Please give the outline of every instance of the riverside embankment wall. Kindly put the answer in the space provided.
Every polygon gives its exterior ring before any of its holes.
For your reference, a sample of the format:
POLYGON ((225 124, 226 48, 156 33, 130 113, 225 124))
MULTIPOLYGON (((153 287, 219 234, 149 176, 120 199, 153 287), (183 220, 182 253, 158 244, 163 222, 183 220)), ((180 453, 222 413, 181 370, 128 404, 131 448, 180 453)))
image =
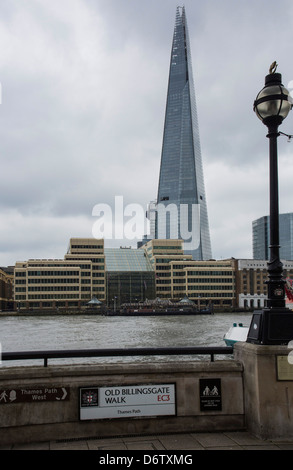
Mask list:
POLYGON ((64 365, 8 367, 0 367, 0 444, 82 438, 155 433, 241 430, 245 429, 245 418, 243 392, 243 364, 234 360, 200 361, 184 361, 158 362, 106 364, 64 365))

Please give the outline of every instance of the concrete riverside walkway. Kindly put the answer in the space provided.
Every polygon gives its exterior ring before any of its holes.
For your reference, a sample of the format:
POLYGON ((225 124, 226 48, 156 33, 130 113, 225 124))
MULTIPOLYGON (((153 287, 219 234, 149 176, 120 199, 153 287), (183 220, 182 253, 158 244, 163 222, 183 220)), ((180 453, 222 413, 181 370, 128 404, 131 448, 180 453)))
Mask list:
POLYGON ((74 440, 65 440, 25 444, 16 444, 8 446, 0 446, 0 450, 85 450, 108 451, 163 451, 167 450, 172 451, 220 450, 293 450, 293 439, 289 441, 280 441, 260 440, 244 430, 236 432, 195 433, 155 435, 145 436, 133 436, 106 438, 93 438, 74 440))

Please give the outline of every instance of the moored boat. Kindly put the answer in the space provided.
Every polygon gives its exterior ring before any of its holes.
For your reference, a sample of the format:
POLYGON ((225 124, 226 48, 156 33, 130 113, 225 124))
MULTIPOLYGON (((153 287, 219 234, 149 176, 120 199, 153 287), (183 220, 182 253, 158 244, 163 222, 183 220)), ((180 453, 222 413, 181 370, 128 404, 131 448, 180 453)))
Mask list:
POLYGON ((233 326, 229 328, 229 329, 223 338, 227 346, 231 346, 233 347, 236 342, 241 341, 245 342, 247 338, 249 328, 244 326, 243 326, 242 322, 237 325, 237 323, 233 323, 233 326))
POLYGON ((213 315, 213 305, 211 304, 202 308, 186 296, 179 301, 172 301, 169 299, 163 299, 157 298, 153 300, 146 300, 143 302, 131 302, 122 304, 119 308, 114 307, 114 309, 106 309, 103 315, 114 316, 157 316, 180 315, 180 316, 187 315, 213 315))
POLYGON ((179 309, 173 308, 175 309, 116 309, 115 311, 111 310, 107 310, 103 315, 112 316, 126 316, 124 317, 131 316, 168 316, 177 315, 181 316, 188 315, 188 316, 193 315, 212 315, 213 311, 210 309, 200 309, 202 310, 194 309, 179 309))

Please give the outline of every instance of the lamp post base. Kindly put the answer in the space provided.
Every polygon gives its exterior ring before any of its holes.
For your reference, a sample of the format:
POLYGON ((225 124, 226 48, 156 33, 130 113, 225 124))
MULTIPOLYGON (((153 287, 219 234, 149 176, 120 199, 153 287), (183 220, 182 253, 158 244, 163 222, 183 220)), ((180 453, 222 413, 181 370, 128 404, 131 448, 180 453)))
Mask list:
POLYGON ((261 311, 255 311, 253 314, 247 338, 248 343, 268 345, 287 345, 293 338, 293 312, 287 308, 276 308, 266 309, 266 308, 261 311))

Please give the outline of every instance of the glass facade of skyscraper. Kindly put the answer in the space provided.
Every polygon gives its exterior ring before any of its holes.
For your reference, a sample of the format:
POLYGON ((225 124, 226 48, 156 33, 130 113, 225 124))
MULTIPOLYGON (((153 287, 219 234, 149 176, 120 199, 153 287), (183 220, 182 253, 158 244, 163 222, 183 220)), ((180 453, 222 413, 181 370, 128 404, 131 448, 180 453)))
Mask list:
MULTIPOLYGON (((253 236, 253 258, 258 259, 269 260, 270 256, 269 248, 270 242, 270 216, 264 216, 252 222, 253 236)), ((293 260, 293 213, 279 214, 279 230, 280 252, 280 258, 284 260, 293 260)))
POLYGON ((184 7, 178 7, 177 10, 171 57, 162 151, 159 184, 157 201, 156 230, 155 236, 159 239, 184 239, 184 253, 191 254, 195 260, 203 260, 212 258, 206 197, 205 192, 196 104, 191 59, 189 38, 184 7))
POLYGON ((252 222, 253 249, 253 259, 265 260, 269 260, 269 216, 265 216, 252 222))

